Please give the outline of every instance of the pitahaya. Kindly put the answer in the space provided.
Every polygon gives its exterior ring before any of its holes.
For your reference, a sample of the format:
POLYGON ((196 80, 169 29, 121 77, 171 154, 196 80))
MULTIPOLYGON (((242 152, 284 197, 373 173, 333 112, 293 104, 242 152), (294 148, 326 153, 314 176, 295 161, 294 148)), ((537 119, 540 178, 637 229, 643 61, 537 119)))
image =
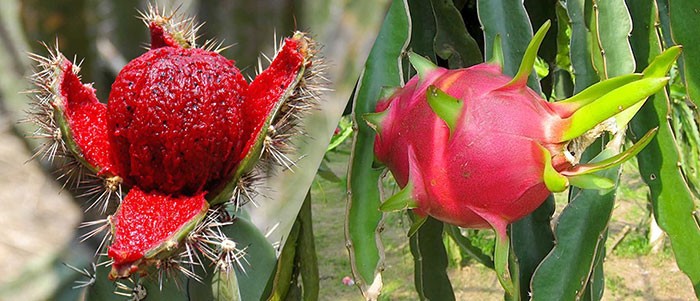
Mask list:
MULTIPOLYGON (((382 204, 381 209, 385 211, 412 209, 424 219, 427 214, 444 222, 467 228, 495 228, 499 237, 506 237, 506 226, 535 210, 551 192, 562 192, 570 185, 586 188, 609 189, 615 186, 611 180, 597 176, 593 172, 618 164, 639 152, 651 139, 655 131, 648 133, 640 142, 623 153, 598 163, 578 164, 576 155, 604 130, 617 131, 626 124, 625 118, 634 114, 644 100, 667 84, 668 78, 664 76, 677 56, 680 49, 671 49, 642 74, 634 74, 610 79, 597 84, 567 100, 551 103, 526 86, 527 77, 531 73, 537 50, 550 24, 546 23, 535 36, 529 46, 517 75, 513 78, 501 73, 499 41, 495 43, 494 60, 464 69, 450 70, 438 67, 415 53, 409 54, 409 60, 419 73, 399 89, 386 89, 377 105, 376 112, 363 116, 377 134, 374 148, 376 159, 388 167, 402 190, 382 204)), ((419 221, 408 233, 414 232, 420 225, 419 221)))
MULTIPOLYGON (((123 189, 128 191, 114 214, 110 215, 98 229, 109 229, 114 237, 107 253, 113 261, 110 278, 125 278, 137 272, 147 273, 149 268, 183 265, 174 256, 183 251, 198 250, 213 261, 232 256, 216 252, 234 252, 235 258, 243 252, 219 247, 229 238, 216 236, 221 232, 210 228, 231 223, 223 204, 230 202, 240 205, 250 180, 255 178, 255 167, 260 158, 284 158, 285 139, 296 132, 297 117, 313 103, 317 96, 313 83, 317 78, 314 43, 306 34, 298 32, 286 39, 267 69, 262 71, 249 85, 231 60, 224 58, 210 44, 200 48, 195 47, 196 26, 191 19, 178 20, 176 16, 161 16, 157 9, 150 8, 143 18, 151 33, 151 48, 144 54, 128 63, 117 76, 106 105, 99 102, 91 85, 82 84, 78 75, 79 67, 64 57, 57 49, 47 58, 34 56, 42 68, 34 78, 40 89, 31 118, 39 124, 38 135, 52 138, 53 142, 45 147, 50 156, 61 155, 73 162, 68 167, 82 167, 100 180, 106 196, 123 189)), ((98 198, 102 212, 108 209, 108 199, 98 198)), ((191 270, 179 267, 190 276, 191 270)))

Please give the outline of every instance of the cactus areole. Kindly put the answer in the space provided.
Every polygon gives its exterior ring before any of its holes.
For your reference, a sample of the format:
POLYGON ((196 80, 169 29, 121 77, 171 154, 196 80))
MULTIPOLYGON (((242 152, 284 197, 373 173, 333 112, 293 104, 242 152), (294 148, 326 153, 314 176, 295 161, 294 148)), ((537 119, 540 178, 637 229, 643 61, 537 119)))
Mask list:
POLYGON ((113 214, 106 219, 113 239, 106 253, 113 261, 110 279, 125 278, 136 272, 146 272, 147 267, 159 266, 163 260, 170 258, 187 243, 191 243, 190 249, 202 249, 205 256, 216 260, 216 247, 205 247, 213 238, 207 235, 207 242, 187 241, 194 229, 213 218, 206 218, 212 207, 227 202, 243 184, 247 173, 252 172, 265 149, 274 148, 268 141, 280 142, 276 131, 268 131, 280 119, 288 120, 299 115, 295 108, 309 106, 298 102, 312 100, 307 83, 315 51, 311 39, 299 31, 285 40, 266 70, 262 70, 250 84, 232 62, 210 47, 196 48, 194 41, 196 25, 189 20, 171 20, 173 16, 163 17, 153 8, 144 18, 151 34, 151 47, 146 53, 131 61, 118 73, 106 105, 99 102, 91 85, 82 84, 78 75, 79 68, 57 51, 48 58, 35 57, 43 69, 34 78, 42 89, 34 116, 44 131, 58 142, 57 150, 66 149, 64 155, 72 158, 102 181, 108 192, 128 191, 113 214))
MULTIPOLYGON (((535 36, 526 54, 518 74, 513 78, 501 72, 499 49, 495 50, 494 60, 464 69, 450 70, 438 67, 415 53, 408 56, 418 73, 400 89, 386 89, 376 107, 376 112, 363 116, 377 134, 374 149, 376 159, 388 167, 402 190, 382 204, 381 210, 414 209, 419 216, 429 215, 444 222, 467 228, 494 228, 501 236, 505 236, 506 226, 532 212, 554 191, 564 191, 569 185, 606 190, 615 187, 611 180, 597 176, 593 172, 616 165, 635 154, 648 143, 655 131, 650 132, 635 146, 616 156, 597 163, 578 164, 576 153, 580 154, 587 143, 583 140, 597 137, 603 130, 616 131, 623 115, 635 112, 646 98, 663 87, 668 80, 661 71, 654 70, 607 80, 593 86, 570 99, 559 102, 548 102, 526 85, 538 47, 547 28, 548 23, 535 36)), ((676 50, 667 56, 678 55, 676 50)))

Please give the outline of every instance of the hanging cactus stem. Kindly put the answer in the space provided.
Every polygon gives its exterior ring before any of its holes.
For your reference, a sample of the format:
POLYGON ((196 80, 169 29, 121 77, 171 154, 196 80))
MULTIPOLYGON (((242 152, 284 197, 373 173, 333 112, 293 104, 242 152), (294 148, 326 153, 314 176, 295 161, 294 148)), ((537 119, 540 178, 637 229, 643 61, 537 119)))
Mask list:
POLYGON ((508 235, 503 235, 497 230, 494 254, 494 268, 496 272, 498 280, 511 300, 519 300, 519 291, 516 287, 516 285, 511 276, 508 263, 510 254, 510 240, 508 235))

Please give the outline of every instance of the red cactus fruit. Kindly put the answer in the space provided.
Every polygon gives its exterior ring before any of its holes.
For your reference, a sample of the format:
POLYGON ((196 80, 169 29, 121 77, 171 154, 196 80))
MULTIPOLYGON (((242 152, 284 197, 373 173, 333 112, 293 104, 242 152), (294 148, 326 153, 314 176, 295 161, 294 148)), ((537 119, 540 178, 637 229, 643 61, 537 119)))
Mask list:
MULTIPOLYGON (((504 238, 506 226, 535 210, 552 191, 562 191, 571 185, 587 188, 610 189, 615 184, 592 173, 619 163, 634 155, 646 145, 654 133, 650 132, 637 145, 610 159, 591 164, 579 164, 571 153, 573 139, 587 133, 597 137, 601 132, 589 132, 602 122, 615 124, 613 116, 624 125, 626 116, 635 112, 646 98, 666 85, 668 79, 664 76, 673 60, 639 74, 610 79, 593 86, 568 100, 555 103, 548 102, 525 85, 538 49, 547 28, 547 23, 535 36, 526 53, 520 70, 515 78, 502 74, 498 59, 464 69, 450 70, 438 67, 416 54, 410 54, 409 58, 418 72, 403 88, 389 91, 377 104, 377 112, 364 116, 377 133, 374 150, 377 160, 388 167, 402 190, 383 204, 382 211, 413 208, 419 216, 429 215, 444 222, 468 228, 493 228, 504 238)), ((678 55, 677 48, 664 56, 674 58, 678 55)))
MULTIPOLYGON (((65 150, 65 156, 72 158, 103 181, 108 192, 129 190, 116 212, 107 219, 114 237, 107 254, 113 261, 110 278, 124 278, 169 258, 186 243, 185 239, 201 222, 214 221, 225 214, 215 213, 213 217, 205 218, 214 207, 230 201, 235 190, 246 184, 259 159, 274 146, 265 145, 266 141, 278 141, 289 136, 300 110, 306 109, 317 95, 305 84, 318 73, 310 71, 315 52, 312 40, 300 31, 286 39, 268 68, 260 73, 249 85, 233 63, 208 47, 195 48, 195 26, 190 20, 172 20, 173 16, 164 17, 152 9, 144 18, 151 33, 151 49, 125 66, 117 76, 106 105, 99 102, 92 87, 81 83, 78 74, 79 69, 56 50, 50 58, 35 57, 43 68, 34 79, 42 89, 33 117, 41 126, 39 132, 56 140, 57 144, 46 148, 50 153, 65 150)), ((207 242, 193 243, 187 250, 199 248, 213 239, 209 236, 207 242)), ((203 256, 215 257, 210 247, 203 256)))
POLYGON ((242 109, 248 84, 233 63, 217 53, 195 48, 163 47, 151 50, 128 63, 118 75, 112 87, 107 108, 107 118, 114 159, 120 174, 141 189, 177 194, 197 194, 208 185, 214 184, 230 174, 233 167, 239 162, 246 131, 243 124, 242 109))
POLYGON ((110 277, 115 278, 125 277, 137 271, 144 257, 153 257, 143 252, 150 252, 156 254, 163 251, 170 252, 177 248, 183 237, 177 237, 188 234, 202 218, 209 207, 203 193, 192 196, 184 196, 174 197, 157 192, 146 193, 134 186, 122 202, 118 210, 111 218, 114 229, 114 240, 108 251, 108 257, 115 259, 110 277))

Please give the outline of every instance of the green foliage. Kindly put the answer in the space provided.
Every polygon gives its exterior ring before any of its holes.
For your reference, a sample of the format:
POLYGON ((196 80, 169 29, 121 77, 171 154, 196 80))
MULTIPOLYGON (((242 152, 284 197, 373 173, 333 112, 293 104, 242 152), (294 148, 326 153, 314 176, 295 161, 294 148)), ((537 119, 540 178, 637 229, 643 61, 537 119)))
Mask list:
POLYGON ((353 142, 354 147, 349 169, 348 192, 349 192, 348 209, 346 216, 346 235, 352 268, 355 281, 367 298, 378 295, 377 287, 368 292, 372 284, 381 288, 381 279, 383 248, 378 237, 382 214, 378 209, 380 202, 379 190, 377 185, 381 171, 373 168, 373 151, 374 131, 358 118, 363 114, 373 112, 382 88, 386 86, 399 86, 402 82, 401 56, 405 50, 410 33, 410 23, 407 12, 407 4, 401 0, 393 0, 377 38, 377 42, 373 47, 365 64, 365 69, 361 76, 354 94, 354 122, 357 126, 353 142))
POLYGON ((647 236, 640 232, 634 231, 627 235, 614 250, 613 254, 623 257, 637 257, 641 255, 646 255, 650 253, 651 247, 649 244, 648 236, 647 236))
MULTIPOLYGON (((700 244, 700 228, 692 213, 698 209, 682 170, 683 166, 677 146, 677 142, 667 116, 672 116, 670 110, 670 101, 667 91, 663 90, 650 98, 631 125, 632 132, 637 133, 659 125, 659 132, 656 138, 638 157, 641 177, 650 188, 653 212, 660 227, 669 235, 677 262, 682 271, 689 276, 695 289, 696 296, 700 296, 700 254, 692 247, 700 244)), ((661 38, 671 33, 659 31, 656 26, 649 26, 659 22, 656 5, 636 2, 630 6, 637 28, 648 29, 634 32, 631 39, 636 56, 638 68, 646 66, 653 57, 663 49, 661 38)), ((684 57, 696 55, 692 51, 684 57)))

